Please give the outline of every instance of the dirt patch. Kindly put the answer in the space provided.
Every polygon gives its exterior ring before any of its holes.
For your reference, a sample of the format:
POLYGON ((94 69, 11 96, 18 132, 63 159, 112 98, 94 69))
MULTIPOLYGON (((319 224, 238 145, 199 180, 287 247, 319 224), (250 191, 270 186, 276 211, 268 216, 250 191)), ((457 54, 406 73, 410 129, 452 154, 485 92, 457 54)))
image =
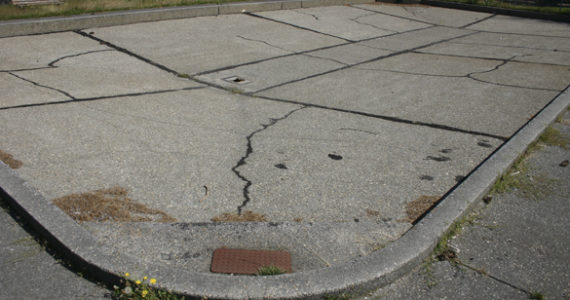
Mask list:
POLYGON ((268 220, 265 215, 259 214, 252 211, 245 211, 244 213, 240 215, 236 213, 223 213, 222 215, 212 218, 211 221, 216 222, 268 222, 268 220))
POLYGON ((13 169, 17 169, 21 167, 23 164, 21 161, 14 159, 12 155, 1 150, 0 151, 0 160, 13 169))
POLYGON ((376 210, 368 209, 366 209, 366 212, 367 216, 372 217, 376 217, 380 215, 380 212, 376 210))
POLYGON ((422 215, 438 201, 442 197, 438 196, 434 196, 422 195, 419 198, 407 204, 406 212, 408 217, 405 221, 412 223, 418 219, 422 215))
POLYGON ((106 221, 129 222, 149 222, 153 221, 160 222, 174 222, 176 219, 159 210, 152 209, 143 204, 137 203, 127 196, 127 190, 121 187, 115 187, 108 189, 104 189, 78 194, 73 194, 58 198, 53 200, 53 203, 78 222, 95 221, 99 222, 106 221))

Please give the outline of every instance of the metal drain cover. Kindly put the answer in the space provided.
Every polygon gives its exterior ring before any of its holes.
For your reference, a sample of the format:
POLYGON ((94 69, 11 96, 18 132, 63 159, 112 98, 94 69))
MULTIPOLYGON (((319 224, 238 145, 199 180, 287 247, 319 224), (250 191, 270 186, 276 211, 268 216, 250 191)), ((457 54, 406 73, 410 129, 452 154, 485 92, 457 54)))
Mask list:
POLYGON ((260 267, 269 266, 274 266, 290 273, 292 272, 291 265, 291 256, 289 252, 283 251, 252 250, 238 249, 227 249, 223 248, 214 250, 211 266, 211 271, 215 273, 238 274, 247 274, 252 275, 257 273, 260 267))

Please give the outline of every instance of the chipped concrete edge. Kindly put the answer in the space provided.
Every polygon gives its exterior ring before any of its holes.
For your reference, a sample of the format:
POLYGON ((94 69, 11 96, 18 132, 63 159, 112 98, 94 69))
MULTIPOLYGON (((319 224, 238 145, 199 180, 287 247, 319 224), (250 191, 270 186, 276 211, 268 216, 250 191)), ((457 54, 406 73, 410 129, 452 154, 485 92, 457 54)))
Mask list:
POLYGON ((367 256, 328 268, 275 276, 231 276, 208 273, 195 273, 180 269, 169 268, 159 265, 147 266, 139 264, 136 258, 125 256, 107 245, 99 244, 92 235, 57 208, 7 166, 0 162, 0 196, 10 205, 47 240, 50 245, 79 267, 90 272, 92 277, 109 284, 115 284, 123 272, 151 275, 159 280, 161 288, 183 295, 216 299, 317 299, 325 295, 344 293, 358 294, 387 285, 411 270, 430 255, 438 241, 455 221, 462 217, 474 203, 478 201, 488 192, 495 181, 526 149, 570 104, 570 93, 567 87, 507 141, 467 176, 463 182, 447 193, 443 200, 419 222, 400 238, 386 247, 367 256))
POLYGON ((68 31, 110 26, 123 25, 136 23, 206 16, 212 16, 250 12, 255 12, 324 6, 374 3, 375 0, 265 0, 267 1, 231 3, 217 5, 213 4, 189 6, 148 9, 130 10, 89 14, 67 17, 50 17, 35 19, 27 19, 4 21, 0 21, 0 37, 5 37, 68 31))

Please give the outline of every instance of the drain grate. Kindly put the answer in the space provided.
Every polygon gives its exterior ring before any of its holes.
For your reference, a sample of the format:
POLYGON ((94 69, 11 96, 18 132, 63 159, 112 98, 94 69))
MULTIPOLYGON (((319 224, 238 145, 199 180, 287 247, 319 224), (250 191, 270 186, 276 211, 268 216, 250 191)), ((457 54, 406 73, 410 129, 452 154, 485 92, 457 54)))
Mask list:
POLYGON ((216 249, 213 254, 211 266, 211 271, 215 273, 236 274, 245 274, 250 275, 257 274, 259 268, 266 266, 274 266, 288 273, 292 273, 291 262, 291 256, 289 252, 283 251, 251 250, 239 249, 216 249))
POLYGON ((231 83, 238 84, 245 84, 251 82, 241 77, 237 76, 231 76, 233 77, 224 78, 223 80, 231 83))

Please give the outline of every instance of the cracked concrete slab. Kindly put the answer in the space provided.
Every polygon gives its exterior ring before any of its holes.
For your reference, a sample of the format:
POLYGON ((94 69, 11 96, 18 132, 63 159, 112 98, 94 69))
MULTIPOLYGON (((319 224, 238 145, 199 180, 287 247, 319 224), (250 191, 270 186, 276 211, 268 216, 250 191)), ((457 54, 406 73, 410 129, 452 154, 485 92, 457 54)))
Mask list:
POLYGON ((153 208, 161 209, 180 221, 207 222, 213 217, 228 211, 233 212, 243 201, 242 189, 245 183, 232 172, 232 168, 247 151, 247 135, 262 128, 261 124, 270 122, 270 118, 280 117, 299 106, 279 103, 259 105, 261 101, 210 89, 195 90, 67 104, 63 106, 46 106, 29 109, 24 108, 0 112, 0 117, 7 131, 0 139, 2 149, 15 155, 24 165, 17 171, 50 199, 73 193, 81 193, 118 185, 128 189, 132 198, 153 208), (208 197, 203 200, 205 185, 208 197))
POLYGON ((470 34, 472 33, 472 31, 443 27, 429 27, 431 28, 420 29, 420 30, 369 40, 358 44, 379 49, 394 51, 403 51, 426 46, 436 43, 470 34))
POLYGON ((407 5, 396 5, 388 3, 378 2, 371 4, 355 4, 354 7, 356 7, 398 17, 415 20, 421 22, 425 22, 429 24, 453 27, 461 27, 479 21, 490 16, 492 14, 469 11, 457 10, 442 8, 437 8, 424 5, 415 4, 407 5))
POLYGON ((380 70, 414 74, 421 74, 439 76, 460 77, 464 77, 472 74, 483 73, 495 70, 495 68, 504 63, 500 61, 473 58, 451 57, 425 54, 411 53, 406 53, 401 55, 393 56, 368 64, 356 67, 360 69, 380 70))
POLYGON ((351 7, 341 6, 331 6, 318 8, 300 9, 284 11, 275 11, 256 13, 264 17, 280 21, 345 39, 355 41, 397 33, 421 28, 430 26, 426 24, 366 11, 351 7))
POLYGON ((528 294, 513 287, 506 286, 478 272, 459 265, 455 265, 446 261, 441 262, 434 262, 429 265, 424 265, 416 269, 414 273, 410 274, 399 279, 390 285, 371 294, 365 297, 357 298, 359 300, 377 299, 388 300, 415 299, 437 300, 446 299, 455 299, 459 298, 467 300, 490 299, 529 299, 528 294))
POLYGON ((312 32, 305 31, 286 25, 246 15, 222 15, 215 17, 205 17, 138 24, 85 30, 85 32, 93 32, 93 36, 100 38, 118 46, 126 48, 153 61, 185 74, 195 74, 203 72, 287 54, 340 44, 343 40, 312 32), (154 42, 148 44, 149 39, 154 42), (234 25, 239 22, 239 26, 234 25))
POLYGON ((497 15, 492 18, 467 27, 469 29, 492 32, 511 33, 542 36, 547 37, 561 37, 570 38, 570 24, 562 22, 558 22, 534 19, 528 19, 501 15, 497 15))
POLYGON ((209 73, 195 77, 196 79, 219 86, 242 92, 255 92, 314 75, 341 68, 346 65, 334 60, 304 55, 296 55, 273 59, 254 64, 250 64, 213 73, 209 73))
POLYGON ((458 176, 463 176, 500 144, 500 140, 487 139, 486 147, 480 146, 481 138, 461 133, 454 133, 417 126, 400 124, 338 112, 313 108, 305 108, 294 113, 287 118, 255 136, 252 141, 255 151, 247 158, 247 163, 240 167, 240 173, 252 182, 249 192, 249 201, 246 208, 267 215, 271 221, 292 221, 296 218, 311 222, 376 222, 382 220, 406 220, 406 204, 414 201, 422 195, 442 195, 455 184, 458 176))
MULTIPOLYGON (((345 6, 186 19, 82 30, 77 32, 9 39, 20 46, 0 46, 24 52, 21 57, 0 68, 4 88, 9 90, 11 100, 0 102, 10 106, 14 98, 23 106, 0 109, 0 121, 3 125, 0 148, 24 164, 15 172, 41 193, 41 201, 120 185, 128 191, 128 197, 150 209, 157 209, 178 221, 169 223, 83 223, 73 230, 88 230, 94 244, 110 246, 93 255, 100 257, 119 257, 120 263, 134 261, 133 270, 153 270, 171 280, 167 284, 200 296, 222 295, 208 290, 235 277, 208 274, 208 263, 214 247, 290 249, 296 270, 305 271, 270 279, 279 284, 264 290, 265 278, 240 277, 234 280, 250 285, 227 284, 235 298, 256 293, 260 299, 302 279, 301 288, 317 288, 311 295, 338 290, 336 282, 347 282, 343 272, 336 278, 317 278, 321 271, 348 270, 360 272, 357 281, 386 280, 369 262, 384 254, 395 255, 399 241, 413 239, 413 208, 428 199, 432 203, 462 182, 469 182, 467 175, 566 87, 570 80, 564 57, 568 52, 566 38, 478 31, 492 22, 516 22, 480 14, 459 13, 447 19, 450 9, 386 9, 370 5, 379 12, 345 6), (473 47, 469 55, 453 53, 430 53, 453 43, 473 47), (228 224, 223 221, 250 210, 259 223, 228 224), (38 50, 41 45, 51 45, 44 59, 25 52, 38 50), (481 21, 467 29, 427 24, 429 18, 432 22, 460 26, 481 21), (78 51, 56 44, 60 41, 78 41, 78 51), (324 288, 313 287, 318 280, 328 280, 324 288), (226 82, 234 76, 238 84, 226 82), (18 97, 18 93, 29 93, 29 97, 18 97), (183 273, 187 269, 201 273, 183 273)), ((420 255, 407 249, 408 260, 394 264, 408 264, 420 255)), ((287 289, 291 299, 304 291, 287 289)), ((531 23, 520 19, 521 28, 531 23)), ((383 268, 392 268, 390 259, 383 268)), ((564 27, 553 25, 554 31, 564 27)))
POLYGON ((420 52, 486 58, 511 59, 515 61, 530 62, 564 65, 570 65, 570 44, 568 38, 547 37, 497 33, 480 32, 478 33, 421 49, 420 52))
POLYGON ((356 64, 391 54, 394 51, 383 50, 370 47, 361 44, 355 43, 344 45, 330 48, 311 52, 304 54, 313 57, 318 57, 331 60, 336 61, 343 64, 349 65, 356 64))
POLYGON ((45 88, 23 80, 9 73, 4 73, 0 72, 0 90, 2 90, 2 100, 0 105, 0 109, 13 106, 34 104, 66 100, 70 100, 71 98, 56 91, 45 88))
POLYGON ((555 66, 529 63, 509 62, 490 72, 473 73, 472 78, 487 82, 491 82, 503 85, 525 87, 539 89, 564 90, 570 81, 570 69, 566 66, 555 66))
MULTIPOLYGON (((494 136, 509 137, 533 115, 559 92, 502 86, 498 83, 485 83, 466 77, 461 78, 436 75, 420 75, 378 70, 376 66, 381 64, 381 60, 298 82, 261 92, 261 96, 272 97, 358 113, 364 113, 434 124, 439 124, 462 130, 470 130, 494 136), (358 89, 357 94, 351 92, 358 89)), ((416 63, 422 64, 423 59, 417 58, 416 63)), ((528 82, 532 83, 534 78, 529 78, 528 82)))
POLYGON ((76 55, 56 61, 52 64, 52 68, 28 71, 12 72, 24 80, 35 83, 72 98, 82 98, 105 97, 124 94, 143 93, 197 87, 201 85, 183 78, 180 78, 123 53, 112 50, 108 51, 88 52, 82 55, 76 55))
POLYGON ((26 69, 43 68, 47 67, 52 62, 60 58, 90 51, 106 50, 108 48, 95 41, 83 38, 78 34, 71 32, 63 32, 43 35, 23 36, 0 39, 0 71, 19 70, 26 69))

